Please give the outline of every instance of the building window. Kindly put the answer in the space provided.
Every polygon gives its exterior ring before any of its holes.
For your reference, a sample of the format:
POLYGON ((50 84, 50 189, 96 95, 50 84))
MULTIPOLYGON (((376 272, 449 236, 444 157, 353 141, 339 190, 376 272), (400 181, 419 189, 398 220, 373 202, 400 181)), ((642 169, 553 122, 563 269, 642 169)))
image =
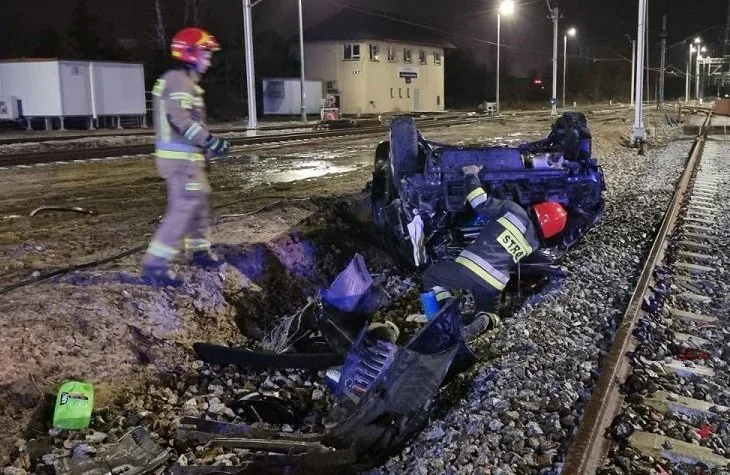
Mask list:
POLYGON ((439 65, 441 64, 441 56, 440 52, 436 51, 434 51, 434 64, 439 65))
POLYGON ((390 97, 393 98, 394 98, 394 89, 392 88, 390 88, 390 97))
POLYGON ((388 47, 387 54, 387 58, 389 62, 394 62, 396 61, 396 57, 395 48, 393 47, 388 47))
POLYGON ((399 88, 399 98, 402 98, 402 88, 399 88))
POLYGON ((440 101, 440 96, 441 95, 437 96, 436 101, 437 106, 440 106, 441 100, 440 101))
POLYGON ((360 60, 360 44, 344 44, 344 60, 360 60))
POLYGON ((426 52, 423 50, 419 50, 419 63, 422 64, 427 64, 426 56, 426 52))
POLYGON ((407 98, 410 98, 410 88, 407 88, 407 98))
POLYGON ((369 47, 369 57, 371 61, 379 61, 379 46, 374 44, 370 44, 369 47))
POLYGON ((404 48, 404 61, 408 63, 412 62, 411 49, 407 48, 404 48))

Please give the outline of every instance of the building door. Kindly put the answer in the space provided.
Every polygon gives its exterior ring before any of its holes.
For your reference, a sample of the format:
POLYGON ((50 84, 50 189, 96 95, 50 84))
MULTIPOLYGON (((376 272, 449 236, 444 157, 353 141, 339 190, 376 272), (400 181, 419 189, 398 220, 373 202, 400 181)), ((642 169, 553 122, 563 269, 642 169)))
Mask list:
POLYGON ((419 111, 421 110, 421 106, 420 89, 415 88, 413 91, 414 92, 413 99, 413 110, 415 111, 419 111))

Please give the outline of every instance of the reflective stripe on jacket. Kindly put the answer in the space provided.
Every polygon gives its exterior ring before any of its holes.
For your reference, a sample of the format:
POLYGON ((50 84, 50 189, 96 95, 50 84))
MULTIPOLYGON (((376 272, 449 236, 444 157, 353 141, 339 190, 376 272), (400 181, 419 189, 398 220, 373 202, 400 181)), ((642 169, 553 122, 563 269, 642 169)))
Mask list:
POLYGON ((469 173, 465 179, 466 199, 477 212, 488 220, 487 224, 474 242, 463 251, 455 260, 475 274, 482 282, 501 292, 509 280, 509 274, 516 264, 537 249, 540 244, 535 226, 525 210, 514 202, 489 197, 483 189, 477 176, 469 173))
POLYGON ((203 96, 204 90, 193 81, 184 70, 170 70, 157 80, 152 92, 153 98, 154 121, 156 136, 156 153, 159 158, 198 161, 204 160, 203 148, 210 134, 205 125, 205 108, 203 96))

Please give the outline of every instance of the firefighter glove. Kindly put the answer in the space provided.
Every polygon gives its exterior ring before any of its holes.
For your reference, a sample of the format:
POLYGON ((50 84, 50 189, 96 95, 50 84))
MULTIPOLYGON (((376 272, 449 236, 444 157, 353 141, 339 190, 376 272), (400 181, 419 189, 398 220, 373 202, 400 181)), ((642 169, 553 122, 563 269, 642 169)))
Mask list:
POLYGON ((221 157, 227 154, 230 148, 230 144, 227 140, 214 138, 210 135, 207 141, 206 140, 205 148, 210 152, 212 156, 217 157, 221 157))

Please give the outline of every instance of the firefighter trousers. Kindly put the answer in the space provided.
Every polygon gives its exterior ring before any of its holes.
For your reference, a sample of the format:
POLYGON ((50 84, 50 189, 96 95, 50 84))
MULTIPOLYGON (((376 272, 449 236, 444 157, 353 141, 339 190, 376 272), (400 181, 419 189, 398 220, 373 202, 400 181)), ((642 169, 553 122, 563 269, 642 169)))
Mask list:
POLYGON ((435 264, 431 266, 422 274, 422 278, 425 290, 438 286, 450 291, 459 289, 471 291, 474 298, 476 311, 493 312, 495 307, 499 301, 502 292, 487 283, 477 278, 472 272, 462 265, 451 261, 446 261, 435 264))
POLYGON ((147 250, 143 263, 144 267, 166 267, 179 252, 181 240, 185 240, 184 245, 185 251, 209 250, 211 245, 209 239, 210 196, 211 190, 205 171, 205 162, 198 161, 158 158, 156 162, 160 176, 166 180, 167 188, 167 208, 166 213, 147 250))

